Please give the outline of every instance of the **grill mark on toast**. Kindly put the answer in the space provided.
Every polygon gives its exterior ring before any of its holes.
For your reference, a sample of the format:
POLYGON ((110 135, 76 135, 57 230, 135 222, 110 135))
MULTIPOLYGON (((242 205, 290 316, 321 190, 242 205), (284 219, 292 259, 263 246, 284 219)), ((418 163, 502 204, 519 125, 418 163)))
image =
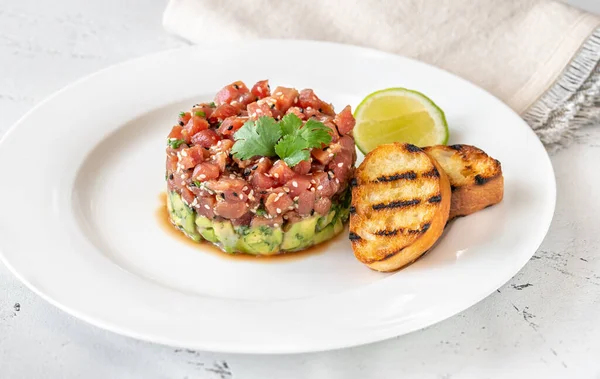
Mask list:
POLYGON ((440 203, 442 199, 441 194, 439 194, 434 196, 433 196, 428 199, 428 202, 433 204, 434 203, 440 203))
MULTIPOLYGON (((366 261, 365 262, 365 263, 370 264, 379 261, 383 261, 388 259, 398 254, 402 253, 402 252, 408 245, 384 256, 383 258, 379 259, 370 259, 366 261)), ((422 229, 411 229, 406 232, 409 234, 421 234, 425 233, 430 227, 431 225, 429 222, 424 224, 421 228, 422 229)), ((394 230, 396 231, 384 231, 376 232, 377 235, 381 235, 378 233, 387 233, 394 232, 395 235, 398 231, 399 230, 394 230)))
POLYGON ((420 152, 423 150, 412 144, 405 144, 405 149, 408 151, 413 153, 420 152))
POLYGON ((396 208, 401 208, 413 206, 419 204, 421 201, 421 199, 413 199, 409 200, 403 200, 393 201, 389 203, 381 203, 373 205, 372 204, 372 209, 374 210, 378 210, 396 208))
POLYGON ((388 182, 404 179, 409 180, 415 180, 417 177, 417 175, 413 170, 402 173, 398 173, 387 176, 381 176, 376 179, 375 182, 381 182, 379 183, 388 182))
POLYGON ((400 230, 398 229, 394 229, 396 230, 382 230, 375 232, 376 235, 381 236, 393 236, 397 235, 400 230))
POLYGON ((355 241, 363 239, 357 234, 352 232, 349 233, 349 238, 351 241, 355 241))
POLYGON ((432 178, 438 178, 440 175, 436 167, 433 167, 432 170, 431 170, 427 172, 422 174, 423 177, 432 178))
POLYGON ((490 177, 485 177, 479 174, 478 174, 474 177, 476 185, 483 185, 492 179, 494 178, 490 177))

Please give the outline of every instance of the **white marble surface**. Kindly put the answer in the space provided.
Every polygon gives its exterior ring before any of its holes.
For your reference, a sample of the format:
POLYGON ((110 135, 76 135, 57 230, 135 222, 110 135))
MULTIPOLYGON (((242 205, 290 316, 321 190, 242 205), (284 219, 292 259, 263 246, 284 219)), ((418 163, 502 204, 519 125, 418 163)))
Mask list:
MULTIPOLYGON (((531 261, 508 283, 491 296, 457 316, 421 331, 372 345, 324 353, 284 356, 227 355, 179 350, 137 341, 100 330, 65 314, 34 295, 0 265, 0 378, 178 378, 397 378, 565 378, 600 378, 600 176, 596 165, 600 162, 600 128, 591 129, 573 146, 552 156, 558 183, 557 210, 549 234, 531 261)), ((36 103, 73 80, 111 64, 152 52, 180 46, 184 43, 163 33, 159 22, 165 2, 158 0, 48 1, 22 0, 0 0, 0 135, 36 103)), ((11 178, 3 178, 0 185, 7 185, 11 178)))

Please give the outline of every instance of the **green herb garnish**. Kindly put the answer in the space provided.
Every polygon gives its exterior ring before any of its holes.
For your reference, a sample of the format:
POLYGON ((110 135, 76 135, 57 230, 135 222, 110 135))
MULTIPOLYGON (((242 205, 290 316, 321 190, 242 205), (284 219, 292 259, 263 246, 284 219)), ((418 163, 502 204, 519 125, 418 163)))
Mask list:
POLYGON ((246 160, 256 156, 265 156, 267 157, 275 155, 275 145, 282 136, 282 130, 274 119, 269 117, 264 116, 255 121, 248 121, 235 133, 234 137, 236 141, 231 150, 234 155, 239 159, 246 160))
POLYGON ((216 106, 217 105, 213 102, 212 102, 208 105, 212 108, 215 108, 216 106))
POLYGON ((202 186, 202 182, 198 181, 193 181, 193 185, 196 187, 200 187, 199 188, 202 186))
POLYGON ((187 142, 185 140, 177 139, 170 139, 168 140, 168 144, 171 148, 176 149, 178 148, 183 144, 187 142))
POLYGON ((194 114, 199 117, 204 117, 206 116, 205 112, 201 111, 196 111, 194 114))
POLYGON ((180 112, 179 115, 179 117, 183 118, 185 116, 185 112, 180 112))
POLYGON ((296 115, 289 113, 278 123, 272 118, 264 116, 255 121, 248 121, 233 135, 236 141, 231 152, 238 158, 244 160, 257 156, 279 156, 290 168, 310 158, 310 148, 319 148, 324 144, 329 144, 331 140, 328 127, 322 123, 311 119, 304 124, 296 115))
POLYGON ((257 214, 255 215, 261 216, 265 216, 267 214, 266 210, 261 208, 257 208, 255 213, 257 214))

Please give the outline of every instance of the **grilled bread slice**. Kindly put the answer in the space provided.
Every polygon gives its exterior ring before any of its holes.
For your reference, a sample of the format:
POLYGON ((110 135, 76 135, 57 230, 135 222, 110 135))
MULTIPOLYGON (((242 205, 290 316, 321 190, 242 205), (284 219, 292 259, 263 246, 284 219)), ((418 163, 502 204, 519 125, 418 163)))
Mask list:
POLYGON ((355 256, 358 260, 377 271, 394 271, 414 261, 427 251, 442 234, 449 215, 451 196, 449 180, 437 162, 416 146, 410 144, 394 143, 379 146, 368 154, 357 170, 352 185, 352 202, 350 210, 350 238, 355 256))
POLYGON ((465 216, 500 202, 503 197, 504 183, 500 161, 492 158, 479 148, 468 145, 454 145, 448 146, 436 145, 424 149, 429 155, 436 159, 449 178, 452 190, 450 214, 449 219, 461 216, 465 216))

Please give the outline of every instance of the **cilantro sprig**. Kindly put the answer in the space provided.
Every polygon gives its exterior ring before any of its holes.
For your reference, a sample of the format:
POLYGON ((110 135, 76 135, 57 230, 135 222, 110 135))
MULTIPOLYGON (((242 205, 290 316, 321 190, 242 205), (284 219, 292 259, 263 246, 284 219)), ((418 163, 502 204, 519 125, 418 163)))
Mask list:
POLYGON ((331 141, 330 129, 322 123, 311 119, 304 124, 294 113, 287 114, 278 124, 273 118, 264 116, 255 121, 247 121, 234 135, 235 142, 231 152, 238 158, 244 160, 257 156, 264 156, 269 157, 278 156, 291 168, 302 161, 310 160, 310 148, 320 148, 323 144, 328 145, 331 141))
POLYGON ((239 159, 246 160, 256 156, 275 156, 275 146, 277 142, 282 136, 282 130, 274 119, 266 116, 260 118, 256 122, 252 121, 247 122, 233 135, 236 141, 231 150, 234 155, 239 159))

